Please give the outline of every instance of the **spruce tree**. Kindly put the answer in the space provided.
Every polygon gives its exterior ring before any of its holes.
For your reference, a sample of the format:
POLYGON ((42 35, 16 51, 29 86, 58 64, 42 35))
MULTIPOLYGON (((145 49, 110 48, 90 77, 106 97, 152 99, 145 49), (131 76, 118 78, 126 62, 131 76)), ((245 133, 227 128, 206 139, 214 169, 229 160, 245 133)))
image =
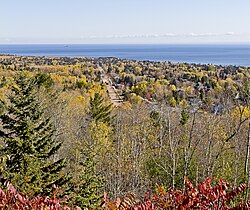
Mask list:
POLYGON ((82 149, 81 154, 81 158, 79 167, 79 171, 80 171, 78 179, 79 181, 76 186, 75 189, 76 196, 75 197, 75 204, 83 209, 91 209, 89 208, 95 209, 100 206, 101 202, 104 185, 104 180, 100 173, 97 171, 96 164, 96 159, 92 149, 86 147, 82 149))
MULTIPOLYGON (((100 154, 97 154, 94 142, 91 141, 81 145, 82 148, 77 149, 80 153, 80 157, 79 164, 77 170, 78 171, 77 176, 74 181, 74 190, 76 194, 73 202, 78 206, 84 209, 88 209, 92 208, 96 209, 100 204, 101 202, 104 185, 104 178, 100 173, 97 166, 98 156, 100 154)), ((88 114, 90 118, 91 122, 90 122, 93 126, 97 126, 97 124, 105 123, 106 125, 110 124, 111 118, 112 104, 105 104, 104 99, 99 93, 95 93, 94 97, 90 98, 90 105, 88 114)))
POLYGON ((8 156, 3 176, 12 182, 13 185, 19 190, 28 194, 48 194, 52 189, 52 185, 55 184, 59 186, 63 185, 67 180, 62 174, 62 170, 65 166, 64 158, 55 160, 53 158, 61 146, 61 143, 56 143, 54 139, 54 134, 55 130, 50 118, 45 116, 44 112, 44 108, 37 98, 37 92, 41 86, 40 74, 30 78, 28 78, 25 74, 21 73, 15 77, 15 83, 11 88, 11 93, 7 97, 7 102, 4 102, 4 110, 0 117, 0 122, 2 125, 0 128, 1 138, 3 145, 0 149, 1 154, 8 156))
POLYGON ((110 115, 112 110, 112 105, 111 103, 107 105, 104 104, 104 99, 99 93, 95 93, 94 97, 90 99, 90 105, 89 112, 91 119, 92 119, 96 122, 100 122, 107 123, 109 124, 111 119, 110 115))

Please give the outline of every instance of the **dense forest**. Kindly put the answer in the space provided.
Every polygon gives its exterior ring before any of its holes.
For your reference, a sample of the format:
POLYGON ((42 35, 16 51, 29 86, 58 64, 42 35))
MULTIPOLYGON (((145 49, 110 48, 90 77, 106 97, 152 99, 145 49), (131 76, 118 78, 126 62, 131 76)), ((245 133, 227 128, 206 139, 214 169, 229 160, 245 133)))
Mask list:
MULTIPOLYGON (((229 183, 232 190, 243 183, 250 184, 250 67, 213 65, 164 62, 140 61, 112 58, 60 57, 43 57, 0 55, 0 166, 2 183, 7 180, 19 191, 31 196, 53 195, 53 188, 58 187, 58 195, 62 197, 66 195, 71 205, 87 208, 100 206, 103 192, 111 199, 124 196, 130 192, 135 192, 138 198, 143 198, 146 192, 155 193, 156 185, 173 190, 190 188, 192 182, 195 187, 212 176, 211 184, 217 184, 221 178, 229 183)), ((240 196, 248 200, 248 189, 240 196)))

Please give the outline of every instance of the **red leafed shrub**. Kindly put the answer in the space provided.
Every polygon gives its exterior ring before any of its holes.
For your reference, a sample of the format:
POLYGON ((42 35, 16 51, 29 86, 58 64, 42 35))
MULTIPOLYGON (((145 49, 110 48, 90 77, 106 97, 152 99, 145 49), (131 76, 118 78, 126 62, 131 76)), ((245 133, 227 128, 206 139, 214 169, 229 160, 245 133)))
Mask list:
POLYGON ((232 191, 228 192, 229 184, 221 179, 217 186, 213 187, 211 185, 211 178, 207 178, 205 181, 200 184, 195 188, 190 181, 186 178, 187 188, 185 191, 171 190, 164 192, 163 188, 159 186, 158 190, 159 190, 157 194, 152 195, 152 200, 156 207, 162 209, 201 209, 205 210, 212 209, 228 210, 239 209, 250 209, 247 202, 242 201, 240 205, 234 207, 230 207, 230 202, 234 200, 238 194, 242 192, 247 189, 247 184, 242 184, 236 188, 232 191))
POLYGON ((54 186, 54 194, 51 198, 47 196, 42 197, 40 196, 35 197, 31 199, 26 195, 22 193, 18 193, 14 186, 8 182, 5 182, 6 189, 2 190, 1 188, 0 191, 0 209, 27 210, 45 210, 43 209, 50 210, 62 210, 60 209, 66 210, 70 210, 70 208, 66 206, 62 206, 60 203, 60 200, 56 198, 56 194, 58 189, 54 186))
MULTIPOLYGON (((211 178, 208 178, 197 187, 194 187, 190 181, 186 178, 187 190, 175 190, 171 189, 166 192, 163 187, 158 187, 158 191, 150 197, 148 192, 143 201, 138 200, 133 192, 128 194, 123 198, 117 198, 116 201, 112 202, 107 198, 107 194, 105 192, 101 207, 104 209, 119 210, 147 210, 170 209, 175 209, 179 210, 192 209, 210 210, 214 209, 227 210, 231 210, 250 209, 250 203, 242 200, 238 206, 231 206, 237 195, 247 189, 247 185, 243 184, 231 191, 229 191, 229 184, 221 179, 217 186, 213 187, 211 185, 211 178)), ((54 187, 54 195, 51 197, 46 196, 44 197, 38 196, 30 199, 27 195, 18 192, 10 183, 5 182, 6 189, 0 189, 0 209, 27 210, 70 210, 70 208, 61 204, 61 200, 56 197, 58 188, 54 187)))
POLYGON ((211 178, 207 178, 205 181, 200 184, 195 188, 190 181, 186 178, 187 190, 175 190, 171 189, 166 192, 163 187, 158 187, 158 191, 149 198, 149 194, 146 194, 144 201, 140 201, 135 198, 135 194, 130 193, 123 198, 119 198, 114 202, 109 201, 106 194, 104 194, 104 200, 103 198, 102 208, 107 209, 116 210, 114 209, 129 210, 143 210, 166 209, 180 209, 178 210, 193 209, 210 210, 214 209, 227 210, 231 210, 250 209, 250 203, 242 200, 240 204, 236 206, 230 206, 233 202, 237 195, 247 189, 247 184, 242 184, 236 188, 232 191, 229 191, 229 184, 221 179, 217 186, 213 187, 211 185, 211 178))

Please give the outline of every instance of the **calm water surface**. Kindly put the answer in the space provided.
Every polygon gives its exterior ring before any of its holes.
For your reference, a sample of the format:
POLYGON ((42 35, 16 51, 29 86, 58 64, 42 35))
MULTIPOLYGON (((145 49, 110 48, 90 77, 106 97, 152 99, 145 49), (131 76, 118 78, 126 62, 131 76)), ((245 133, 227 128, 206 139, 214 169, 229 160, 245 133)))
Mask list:
POLYGON ((250 66, 250 45, 110 45, 76 44, 72 45, 54 44, 44 44, 42 45, 34 44, 28 45, 0 45, 0 54, 28 55, 31 56, 72 56, 70 57, 78 56, 95 57, 93 58, 102 57, 114 57, 130 59, 141 60, 164 61, 198 63, 206 64, 209 63, 221 65, 233 65, 250 66))

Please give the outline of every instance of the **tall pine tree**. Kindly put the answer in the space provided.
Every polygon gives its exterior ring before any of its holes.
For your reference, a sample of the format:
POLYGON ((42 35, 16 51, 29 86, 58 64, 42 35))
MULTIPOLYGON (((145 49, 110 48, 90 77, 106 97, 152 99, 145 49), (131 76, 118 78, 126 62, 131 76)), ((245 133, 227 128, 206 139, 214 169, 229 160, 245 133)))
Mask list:
POLYGON ((83 209, 95 209, 99 207, 101 203, 103 190, 104 188, 104 180, 101 174, 97 172, 95 154, 93 154, 93 148, 84 147, 81 151, 79 170, 78 183, 75 184, 75 190, 74 190, 76 194, 74 197, 74 202, 75 204, 83 209))
POLYGON ((54 139, 54 134, 55 130, 51 121, 44 113, 44 108, 37 98, 37 92, 41 86, 40 74, 28 79, 26 74, 20 73, 15 78, 15 84, 12 85, 11 92, 7 97, 7 102, 4 102, 4 111, 0 116, 0 122, 2 125, 0 128, 1 138, 3 145, 0 149, 1 154, 8 156, 3 174, 4 177, 10 180, 17 189, 28 194, 48 194, 52 189, 52 185, 55 184, 59 186, 63 185, 67 180, 62 171, 66 164, 63 158, 54 160, 54 156, 61 147, 61 143, 56 143, 54 139))
MULTIPOLYGON (((97 153, 96 143, 98 140, 93 141, 93 138, 91 140, 79 145, 74 152, 80 152, 75 156, 79 156, 79 163, 77 169, 76 168, 77 174, 74 178, 74 191, 76 195, 74 195, 74 204, 84 209, 96 208, 100 205, 103 191, 104 187, 104 178, 98 169, 98 157, 101 153, 97 153)), ((94 127, 100 126, 104 123, 106 127, 110 124, 111 118, 112 104, 105 104, 104 99, 99 93, 95 93, 94 97, 90 98, 90 103, 89 110, 88 114, 90 119, 89 131, 91 126, 94 127)))
POLYGON ((92 119, 96 122, 100 122, 107 123, 109 124, 111 119, 110 115, 112 110, 112 105, 111 103, 107 105, 104 104, 104 99, 99 93, 95 93, 94 97, 90 99, 90 105, 89 112, 91 119, 92 119))

